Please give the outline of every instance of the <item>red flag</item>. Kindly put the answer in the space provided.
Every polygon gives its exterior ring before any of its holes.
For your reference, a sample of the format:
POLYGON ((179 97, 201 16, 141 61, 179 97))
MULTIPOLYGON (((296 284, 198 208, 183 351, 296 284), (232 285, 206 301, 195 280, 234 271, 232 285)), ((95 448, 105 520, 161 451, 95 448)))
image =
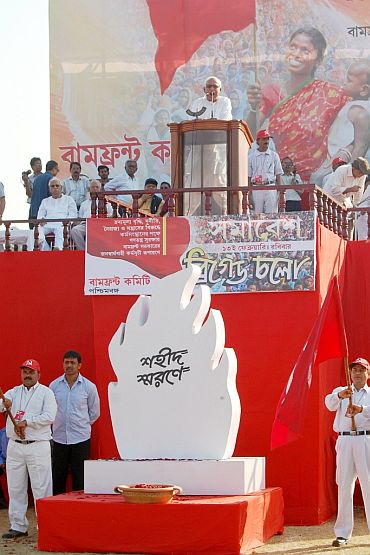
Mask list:
POLYGON ((348 352, 341 300, 337 281, 335 277, 329 287, 324 303, 302 351, 299 356, 285 388, 281 396, 277 407, 271 435, 271 449, 277 448, 297 439, 302 436, 303 427, 309 391, 312 379, 312 370, 314 365, 329 359, 346 357, 348 352))
POLYGON ((162 95, 171 83, 176 69, 187 62, 200 46, 210 36, 228 30, 236 32, 245 28, 256 20, 256 11, 255 0, 233 0, 232 7, 224 0, 147 0, 153 29, 158 41, 155 63, 160 82, 162 95))

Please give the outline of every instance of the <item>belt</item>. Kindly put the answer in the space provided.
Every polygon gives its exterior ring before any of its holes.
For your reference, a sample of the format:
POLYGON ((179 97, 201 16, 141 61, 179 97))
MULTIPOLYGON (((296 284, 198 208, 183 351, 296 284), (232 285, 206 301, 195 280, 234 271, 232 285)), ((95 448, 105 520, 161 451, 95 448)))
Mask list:
POLYGON ((263 181, 262 183, 258 183, 251 181, 252 185, 264 185, 275 184, 275 181, 263 181))
POLYGON ((345 436, 355 436, 370 435, 370 430, 365 430, 367 431, 347 431, 339 432, 338 435, 345 436))
POLYGON ((13 440, 17 443, 22 444, 31 444, 37 441, 35 440, 13 440))

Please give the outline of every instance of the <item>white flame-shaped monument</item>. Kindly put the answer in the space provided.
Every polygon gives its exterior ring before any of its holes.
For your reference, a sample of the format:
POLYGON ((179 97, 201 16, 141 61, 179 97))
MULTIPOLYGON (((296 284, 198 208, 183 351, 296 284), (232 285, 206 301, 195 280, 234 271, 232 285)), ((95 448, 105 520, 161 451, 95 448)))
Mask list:
POLYGON ((231 457, 234 449, 240 418, 240 403, 236 387, 237 360, 233 349, 224 349, 225 331, 221 312, 209 308, 211 296, 207 285, 196 286, 201 270, 195 265, 164 278, 156 283, 151 296, 140 296, 129 312, 126 324, 121 324, 111 341, 109 347, 110 360, 119 381, 109 384, 109 402, 114 434, 121 459, 223 459, 231 457))

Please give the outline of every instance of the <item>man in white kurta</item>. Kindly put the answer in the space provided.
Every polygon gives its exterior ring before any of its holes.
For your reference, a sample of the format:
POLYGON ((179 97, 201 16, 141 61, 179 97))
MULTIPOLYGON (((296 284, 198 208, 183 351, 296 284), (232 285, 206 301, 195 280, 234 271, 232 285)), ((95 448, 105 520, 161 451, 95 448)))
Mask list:
MULTIPOLYGON (((225 142, 220 144, 199 144, 195 143, 185 154, 185 170, 184 183, 185 187, 227 187, 226 134, 225 132, 225 142)), ((221 95, 221 81, 215 77, 208 77, 204 89, 205 95, 192 103, 191 111, 198 112, 204 107, 206 111, 199 117, 203 119, 232 120, 232 109, 230 99, 221 95)), ((198 214, 201 203, 201 198, 200 194, 185 194, 183 199, 184 215, 198 214)), ((212 214, 227 214, 227 193, 213 192, 212 197, 214 204, 212 214)))
MULTIPOLYGON (((73 218, 77 218, 77 207, 75 202, 71 196, 62 194, 62 187, 60 182, 57 178, 50 179, 49 187, 52 196, 43 199, 39 208, 37 216, 38 219, 58 219, 60 220, 73 218)), ((54 242, 54 250, 63 250, 63 226, 61 221, 57 222, 49 222, 42 224, 45 235, 53 231, 55 237, 54 242)), ((44 241, 43 246, 43 250, 49 250, 48 244, 44 241)))
POLYGON ((332 546, 339 547, 346 544, 351 537, 354 523, 353 510, 353 495, 356 478, 358 477, 360 482, 368 526, 370 530, 370 394, 370 389, 367 383, 370 373, 370 365, 368 361, 362 358, 358 358, 350 364, 352 383, 351 389, 339 387, 325 398, 326 407, 331 411, 336 411, 336 414, 333 427, 338 436, 336 447, 337 457, 337 469, 336 476, 338 487, 338 514, 334 529, 336 537, 332 546), (351 415, 354 416, 356 431, 351 431, 351 415), (349 398, 352 394, 352 411, 349 407, 349 398))
MULTIPOLYGON (((71 238, 75 244, 77 250, 85 250, 86 234, 86 221, 84 221, 79 224, 75 226, 71 229, 71 238)), ((78 214, 79 218, 86 219, 91 217, 91 206, 92 202, 90 197, 81 204, 78 214)), ((98 193, 101 189, 101 184, 98 180, 93 180, 90 184, 90 192, 94 193, 98 193)), ((106 206, 107 213, 107 217, 112 217, 112 207, 109 202, 106 206)))
POLYGON ((350 208, 357 205, 363 194, 366 177, 370 167, 368 161, 364 158, 358 157, 350 164, 346 164, 338 167, 325 184, 323 190, 340 204, 344 205, 345 207, 350 208))
POLYGON ((6 464, 8 489, 9 493, 9 512, 10 530, 2 535, 3 539, 13 539, 27 535, 28 523, 26 515, 28 503, 28 478, 30 479, 34 500, 52 495, 51 453, 50 452, 51 426, 56 416, 57 406, 53 392, 47 387, 39 383, 40 373, 39 363, 33 359, 28 359, 21 366, 21 374, 22 384, 9 390, 5 394, 5 401, 0 401, 0 411, 10 409, 16 421, 16 427, 7 417, 6 434, 9 439, 6 464))

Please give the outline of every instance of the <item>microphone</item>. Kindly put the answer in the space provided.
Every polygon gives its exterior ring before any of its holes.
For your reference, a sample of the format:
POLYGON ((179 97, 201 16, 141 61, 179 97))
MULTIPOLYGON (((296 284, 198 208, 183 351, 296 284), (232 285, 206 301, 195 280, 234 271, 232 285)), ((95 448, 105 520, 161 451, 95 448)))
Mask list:
POLYGON ((211 91, 211 100, 212 104, 211 115, 211 119, 215 118, 214 117, 213 109, 214 97, 214 91, 211 91))

